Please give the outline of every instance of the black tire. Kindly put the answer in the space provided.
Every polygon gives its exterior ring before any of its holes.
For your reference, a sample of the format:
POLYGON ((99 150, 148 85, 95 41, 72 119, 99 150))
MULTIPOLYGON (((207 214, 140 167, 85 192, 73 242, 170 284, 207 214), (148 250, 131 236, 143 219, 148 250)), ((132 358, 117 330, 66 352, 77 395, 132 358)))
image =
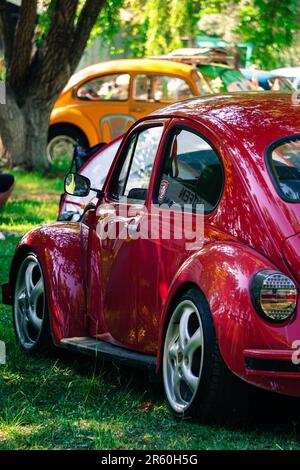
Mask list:
POLYGON ((13 321, 16 338, 19 346, 22 352, 29 355, 36 353, 49 351, 53 346, 48 309, 47 297, 42 269, 36 254, 31 252, 25 255, 19 264, 17 270, 15 278, 13 298, 13 321), (26 276, 29 272, 32 280, 31 287, 31 295, 36 288, 35 294, 31 296, 28 295, 29 290, 26 284, 26 276), (29 318, 36 319, 30 324, 29 318), (40 325, 38 329, 36 327, 36 322, 40 325), (41 281, 42 289, 38 287, 41 281), (35 310, 35 314, 31 313, 33 310, 35 310))
MULTIPOLYGON (((201 291, 195 288, 191 288, 179 299, 173 307, 165 338, 163 358, 163 379, 165 394, 169 408, 174 416, 178 418, 189 418, 206 423, 211 423, 235 420, 241 416, 247 403, 246 390, 242 391, 244 384, 229 371, 222 358, 219 350, 212 317, 207 301, 201 291), (195 369, 195 376, 199 378, 194 392, 189 390, 191 398, 184 389, 189 387, 183 375, 180 383, 178 399, 175 393, 170 392, 171 387, 176 381, 172 379, 171 374, 172 366, 169 361, 170 351, 174 354, 171 338, 174 330, 174 339, 176 335, 176 325, 179 318, 181 306, 189 305, 189 301, 195 305, 198 311, 201 325, 197 328, 197 332, 202 326, 203 338, 202 345, 195 350, 193 358, 189 367, 195 369), (187 405, 183 405, 180 410, 180 400, 181 396, 187 401, 187 405), (192 364, 193 361, 198 362, 197 364, 192 364)), ((194 318, 192 313, 189 320, 190 328, 198 322, 198 313, 194 318)), ((181 360, 182 368, 185 363, 185 353, 180 352, 183 356, 181 360)), ((178 347, 180 350, 180 336, 178 331, 178 347)), ((178 329, 182 326, 179 321, 178 329)), ((180 366, 179 357, 177 361, 180 366)))
MULTIPOLYGON (((80 145, 82 148, 87 149, 89 148, 89 143, 87 138, 85 134, 79 129, 74 126, 66 124, 59 125, 55 125, 49 129, 48 140, 48 146, 47 151, 48 159, 50 163, 55 163, 55 158, 51 153, 51 143, 59 137, 67 136, 67 137, 76 144, 80 145)), ((73 153, 67 156, 67 159, 71 162, 73 155, 73 153)))

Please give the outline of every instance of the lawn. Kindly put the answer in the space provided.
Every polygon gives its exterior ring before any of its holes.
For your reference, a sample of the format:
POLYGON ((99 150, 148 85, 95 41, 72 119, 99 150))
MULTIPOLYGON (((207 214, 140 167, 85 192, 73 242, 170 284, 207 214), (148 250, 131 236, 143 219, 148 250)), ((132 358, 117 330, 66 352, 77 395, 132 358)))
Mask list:
MULTIPOLYGON (((262 393, 255 393, 247 418, 239 425, 231 423, 221 426, 207 426, 174 420, 169 414, 163 396, 161 384, 151 384, 143 373, 118 367, 108 363, 96 362, 90 358, 72 355, 63 351, 56 351, 52 355, 28 358, 20 353, 16 344, 12 327, 11 308, 0 306, 0 340, 5 341, 7 349, 7 364, 0 367, 0 449, 292 449, 300 449, 300 413, 297 401, 262 393)), ((0 231, 10 232, 5 241, 0 241, 0 283, 7 280, 10 261, 20 235, 32 226, 55 219, 59 197, 62 187, 62 180, 58 177, 45 178, 40 175, 17 172, 16 176, 17 184, 14 196, 0 216, 0 231)))

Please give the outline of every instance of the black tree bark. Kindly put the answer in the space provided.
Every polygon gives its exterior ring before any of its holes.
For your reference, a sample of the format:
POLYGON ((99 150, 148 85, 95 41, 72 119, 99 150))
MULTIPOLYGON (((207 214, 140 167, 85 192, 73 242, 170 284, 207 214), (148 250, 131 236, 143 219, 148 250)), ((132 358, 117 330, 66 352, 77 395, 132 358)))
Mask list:
POLYGON ((46 169, 49 164, 46 153, 49 120, 52 109, 60 93, 77 66, 83 53, 91 31, 104 4, 105 0, 86 0, 78 19, 75 18, 78 7, 78 0, 56 0, 52 15, 49 33, 42 43, 37 48, 35 39, 37 0, 22 0, 19 19, 13 31, 8 20, 8 4, 6 0, 0 0, 0 33, 3 38, 5 47, 6 75, 6 87, 7 91, 6 104, 0 106, 0 134, 2 142, 2 155, 9 159, 12 165, 24 166, 29 169, 34 168, 46 169))

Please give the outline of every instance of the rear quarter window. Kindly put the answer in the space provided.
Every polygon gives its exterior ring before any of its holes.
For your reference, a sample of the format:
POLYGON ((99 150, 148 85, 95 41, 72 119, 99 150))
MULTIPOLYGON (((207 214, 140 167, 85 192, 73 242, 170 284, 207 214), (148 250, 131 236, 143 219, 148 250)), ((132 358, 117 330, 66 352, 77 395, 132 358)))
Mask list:
POLYGON ((271 145, 267 156, 268 160, 268 164, 274 184, 279 194, 285 201, 292 202, 300 202, 300 135, 298 136, 292 137, 280 140, 271 145))

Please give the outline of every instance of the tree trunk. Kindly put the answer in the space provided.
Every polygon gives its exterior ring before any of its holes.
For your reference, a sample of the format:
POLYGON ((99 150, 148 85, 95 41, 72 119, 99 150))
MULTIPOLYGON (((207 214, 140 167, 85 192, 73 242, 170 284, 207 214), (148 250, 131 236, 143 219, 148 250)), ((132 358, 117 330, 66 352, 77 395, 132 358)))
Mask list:
POLYGON ((47 150, 48 128, 51 111, 64 86, 76 69, 84 50, 92 29, 106 0, 86 0, 80 3, 80 9, 78 0, 51 0, 48 6, 47 13, 49 21, 49 27, 46 36, 37 41, 38 34, 36 17, 38 0, 22 0, 17 24, 12 26, 9 22, 9 3, 5 0, 0 0, 0 39, 4 39, 6 70, 6 80, 7 94, 6 105, 0 105, 0 134, 2 142, 2 151, 0 147, 0 158, 4 156, 13 166, 22 166, 28 169, 46 169, 50 166, 47 157, 47 150))
POLYGON ((31 170, 32 168, 43 170, 48 168, 49 164, 46 153, 50 112, 48 108, 40 103, 37 105, 32 98, 27 98, 22 107, 17 104, 17 100, 12 92, 7 92, 6 105, 0 105, 0 124, 2 143, 2 149, 0 155, 4 160, 8 160, 11 166, 21 166, 31 170))
POLYGON ((21 112, 12 93, 7 90, 6 97, 6 105, 0 105, 0 124, 2 144, 2 153, 1 157, 16 165, 22 165, 23 161, 23 157, 22 156, 26 137, 25 130, 25 126, 23 114, 21 112))
POLYGON ((25 122, 26 134, 25 157, 31 168, 40 169, 47 169, 49 166, 49 162, 47 156, 47 149, 48 135, 50 116, 50 111, 47 107, 40 104, 38 107, 34 102, 30 100, 25 106, 23 112, 25 122))

